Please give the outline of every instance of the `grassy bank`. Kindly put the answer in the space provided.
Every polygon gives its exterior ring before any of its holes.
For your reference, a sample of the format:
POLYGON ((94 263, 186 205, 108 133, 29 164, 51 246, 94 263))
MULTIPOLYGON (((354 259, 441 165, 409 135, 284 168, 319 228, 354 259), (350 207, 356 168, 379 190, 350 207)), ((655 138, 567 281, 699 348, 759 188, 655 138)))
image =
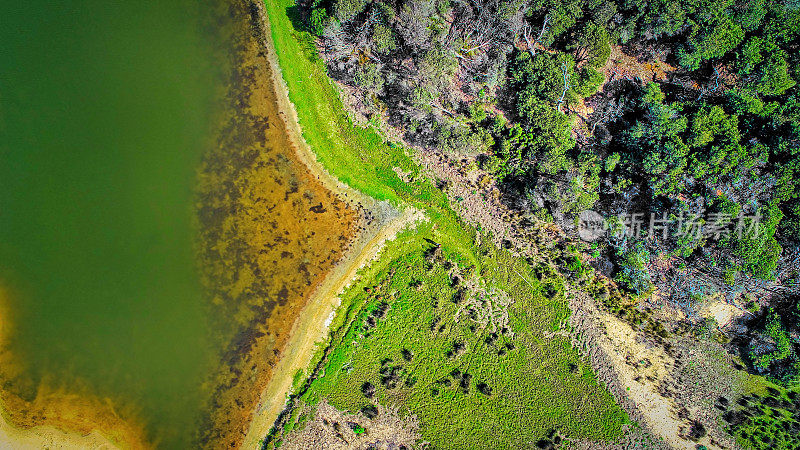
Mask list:
MULTIPOLYGON (((355 127, 344 112, 344 108, 308 33, 298 30, 296 9, 292 0, 266 1, 273 40, 290 96, 296 108, 304 136, 323 165, 340 180, 369 195, 402 206, 410 205, 423 211, 430 220, 413 231, 403 233, 383 250, 380 259, 364 270, 342 297, 342 303, 332 324, 331 345, 322 364, 323 368, 302 398, 301 404, 312 405, 326 397, 336 408, 356 411, 377 403, 395 405, 420 417, 422 438, 441 448, 520 447, 544 438, 554 429, 568 437, 609 440, 619 437, 628 418, 599 383, 562 331, 569 313, 562 291, 560 275, 543 266, 535 267, 490 245, 476 245, 476 231, 459 220, 444 194, 425 178, 402 146, 389 144, 374 129, 355 127), (394 168, 410 173, 415 181, 408 183, 401 180, 394 168)), ((308 419, 299 413, 293 415, 287 430, 308 419)))
POLYGON ((387 200, 398 206, 410 205, 421 209, 439 225, 441 238, 456 245, 471 241, 473 236, 461 226, 446 197, 431 181, 420 177, 420 169, 402 145, 387 141, 371 127, 356 127, 344 112, 344 106, 333 83, 328 77, 323 62, 319 57, 311 35, 300 28, 298 13, 293 1, 271 0, 265 3, 271 26, 272 37, 283 76, 288 88, 289 96, 297 111, 304 138, 313 150, 317 158, 330 173, 350 186, 378 200, 387 200), (396 168, 410 175, 415 181, 408 184, 399 178, 396 168))
POLYGON ((269 0, 266 5, 272 30, 272 36, 284 78, 289 89, 290 98, 297 110, 305 139, 328 170, 344 182, 368 195, 382 200, 387 199, 395 203, 405 196, 407 189, 392 168, 399 167, 405 170, 414 170, 414 165, 402 150, 391 146, 371 128, 356 128, 343 112, 343 106, 334 86, 327 76, 323 61, 318 57, 311 34, 297 30, 300 26, 298 13, 293 1, 269 0))
POLYGON ((326 397, 338 408, 353 411, 366 411, 377 403, 402 406, 420 418, 422 438, 440 448, 524 448, 546 437, 554 428, 567 437, 606 440, 618 437, 626 418, 567 339, 557 334, 568 316, 559 276, 536 269, 487 243, 476 249, 476 266, 470 265, 472 258, 444 245, 437 252, 430 223, 389 246, 380 261, 372 265, 342 297, 344 308, 340 309, 334 340, 323 375, 314 381, 304 400, 312 405, 326 397), (496 313, 496 320, 486 320, 491 310, 507 310, 507 319, 496 313), (470 295, 470 283, 479 279, 478 293, 470 295), (503 299, 510 300, 508 308, 502 308, 503 299))

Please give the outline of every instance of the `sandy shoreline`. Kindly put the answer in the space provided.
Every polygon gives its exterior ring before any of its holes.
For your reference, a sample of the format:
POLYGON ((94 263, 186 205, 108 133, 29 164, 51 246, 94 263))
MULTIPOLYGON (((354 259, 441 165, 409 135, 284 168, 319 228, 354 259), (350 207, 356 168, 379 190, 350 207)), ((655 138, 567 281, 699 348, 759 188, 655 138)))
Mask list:
POLYGON ((113 443, 96 430, 86 435, 75 432, 64 431, 52 426, 44 425, 26 429, 17 428, 6 419, 4 409, 0 413, 3 417, 0 421, 0 447, 8 447, 20 450, 35 449, 66 448, 101 449, 113 449, 120 448, 113 443))
POLYGON ((352 188, 331 175, 322 165, 302 135, 302 130, 297 112, 289 97, 288 88, 284 80, 271 35, 271 26, 265 10, 263 4, 259 2, 255 2, 258 8, 263 27, 263 39, 266 46, 265 52, 272 74, 272 81, 281 117, 288 133, 289 140, 294 144, 296 155, 323 186, 341 197, 349 203, 366 210, 371 210, 376 208, 379 202, 372 198, 352 188))
POLYGON ((331 315, 340 304, 339 295, 351 282, 359 270, 377 258, 385 242, 394 238, 398 232, 422 218, 421 214, 409 208, 401 214, 389 216, 374 230, 364 234, 350 253, 326 278, 311 297, 293 326, 290 337, 284 352, 275 369, 274 374, 262 396, 242 447, 246 449, 259 448, 260 441, 265 437, 285 406, 289 392, 293 383, 293 378, 297 371, 307 369, 317 348, 317 344, 324 341, 328 336, 331 315))
POLYGON ((399 212, 386 202, 379 202, 351 188, 328 173, 317 160, 315 154, 303 138, 296 110, 291 102, 272 41, 270 25, 262 6, 258 4, 264 28, 267 58, 272 68, 273 83, 282 117, 290 138, 296 146, 298 157, 323 185, 361 210, 363 216, 370 216, 369 220, 362 219, 365 227, 350 245, 345 255, 328 274, 310 297, 293 325, 289 340, 266 389, 262 393, 260 401, 242 447, 246 449, 259 448, 260 442, 267 434, 284 407, 297 370, 307 370, 316 349, 316 344, 326 339, 331 315, 339 305, 339 294, 348 286, 359 270, 377 257, 385 242, 392 239, 405 227, 423 218, 421 213, 411 208, 399 212))

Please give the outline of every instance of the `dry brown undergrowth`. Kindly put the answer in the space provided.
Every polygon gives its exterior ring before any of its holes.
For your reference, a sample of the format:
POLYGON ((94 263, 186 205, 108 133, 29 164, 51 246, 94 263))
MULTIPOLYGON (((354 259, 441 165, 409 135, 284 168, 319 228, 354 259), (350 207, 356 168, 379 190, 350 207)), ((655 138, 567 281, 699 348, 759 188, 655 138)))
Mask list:
MULTIPOLYGON (((420 438, 418 421, 415 416, 401 418, 397 410, 377 404, 377 415, 372 418, 365 417, 364 413, 350 414, 337 410, 326 401, 322 401, 316 407, 313 418, 300 430, 295 431, 288 436, 281 447, 289 450, 314 449, 386 449, 419 448, 417 442, 420 438)), ((307 409, 304 414, 311 414, 307 409)))

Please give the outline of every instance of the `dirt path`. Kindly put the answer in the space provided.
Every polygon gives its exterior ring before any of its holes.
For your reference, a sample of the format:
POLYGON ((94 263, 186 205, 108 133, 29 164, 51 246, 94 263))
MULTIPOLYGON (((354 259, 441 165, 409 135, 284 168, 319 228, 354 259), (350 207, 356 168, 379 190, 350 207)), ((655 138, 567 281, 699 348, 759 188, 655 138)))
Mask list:
POLYGON ((665 447, 676 449, 693 449, 696 444, 678 435, 685 423, 675 415, 676 406, 671 400, 661 396, 657 390, 657 382, 668 376, 667 358, 659 348, 648 348, 636 340, 636 334, 628 324, 611 315, 598 310, 592 300, 578 289, 573 289, 569 295, 570 307, 574 312, 570 317, 570 324, 583 339, 572 343, 578 347, 582 346, 598 376, 633 419, 661 440, 665 447), (645 360, 647 368, 635 368, 645 360))
POLYGON ((359 270, 377 257, 385 242, 392 239, 404 228, 424 218, 421 212, 408 208, 400 213, 386 202, 379 202, 347 186, 328 173, 317 160, 311 149, 302 137, 302 132, 294 106, 290 101, 271 38, 271 33, 266 15, 262 14, 267 44, 266 52, 273 71, 273 81, 283 118, 291 138, 296 144, 298 156, 327 188, 359 206, 370 219, 366 221, 365 228, 351 245, 346 254, 311 296, 293 325, 290 337, 266 389, 262 393, 260 401, 242 447, 246 449, 259 448, 260 442, 267 434, 284 407, 297 370, 307 370, 319 342, 327 339, 330 320, 339 303, 339 294, 348 286, 359 270))
POLYGON ((694 449, 700 444, 709 449, 737 448, 735 441, 718 424, 719 413, 711 404, 720 396, 735 398, 736 387, 743 382, 739 374, 713 353, 714 344, 674 338, 669 341, 671 350, 667 351, 663 344, 658 344, 641 332, 633 329, 628 323, 609 313, 600 310, 593 299, 579 288, 567 288, 570 307, 574 312, 570 317, 570 324, 574 331, 572 344, 584 351, 601 381, 605 384, 620 404, 656 441, 651 443, 655 448, 694 449), (693 440, 690 433, 694 421, 702 422, 707 432, 693 440), (684 376, 693 365, 692 377, 684 376))

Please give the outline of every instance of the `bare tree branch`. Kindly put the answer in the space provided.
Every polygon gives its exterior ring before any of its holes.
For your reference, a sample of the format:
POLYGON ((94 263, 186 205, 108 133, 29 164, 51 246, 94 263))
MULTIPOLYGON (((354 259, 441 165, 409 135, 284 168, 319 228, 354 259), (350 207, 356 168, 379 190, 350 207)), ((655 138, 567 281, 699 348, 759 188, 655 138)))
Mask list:
POLYGON ((561 112, 561 105, 563 104, 565 96, 570 87, 569 82, 568 64, 565 61, 563 64, 563 76, 564 86, 560 97, 557 103, 556 107, 557 111, 561 112))

